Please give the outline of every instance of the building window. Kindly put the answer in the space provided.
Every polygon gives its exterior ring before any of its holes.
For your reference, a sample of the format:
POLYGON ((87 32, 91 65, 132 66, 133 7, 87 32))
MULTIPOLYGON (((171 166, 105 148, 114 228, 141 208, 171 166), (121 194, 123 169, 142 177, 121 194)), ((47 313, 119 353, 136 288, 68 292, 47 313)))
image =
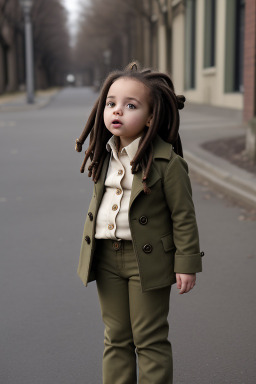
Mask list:
POLYGON ((186 5, 185 28, 185 89, 194 89, 196 80, 195 78, 196 54, 196 0, 186 0, 186 5))
POLYGON ((204 5, 204 68, 213 67, 215 66, 215 62, 216 30, 216 1, 214 0, 205 0, 204 5))
POLYGON ((243 61, 244 39, 244 30, 245 8, 245 0, 227 0, 226 7, 226 46, 225 53, 226 51, 225 64, 225 92, 243 92, 243 61))

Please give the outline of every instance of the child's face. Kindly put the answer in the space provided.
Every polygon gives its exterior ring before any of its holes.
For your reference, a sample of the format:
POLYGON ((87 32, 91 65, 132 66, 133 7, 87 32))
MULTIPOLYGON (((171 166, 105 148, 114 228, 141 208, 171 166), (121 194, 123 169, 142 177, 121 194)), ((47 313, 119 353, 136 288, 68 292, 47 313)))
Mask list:
POLYGON ((146 126, 149 126, 152 116, 150 109, 150 91, 143 83, 137 80, 123 77, 117 80, 110 86, 106 101, 106 105, 104 111, 104 122, 107 129, 114 135, 120 137, 122 146, 125 146, 141 135, 146 126))

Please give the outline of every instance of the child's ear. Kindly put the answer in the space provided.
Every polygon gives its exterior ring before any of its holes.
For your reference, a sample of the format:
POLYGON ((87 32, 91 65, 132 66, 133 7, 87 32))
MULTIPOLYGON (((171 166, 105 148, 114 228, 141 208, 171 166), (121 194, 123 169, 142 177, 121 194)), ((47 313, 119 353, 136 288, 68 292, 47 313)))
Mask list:
POLYGON ((146 124, 147 127, 150 127, 151 122, 153 117, 153 115, 151 115, 151 117, 150 115, 146 124))

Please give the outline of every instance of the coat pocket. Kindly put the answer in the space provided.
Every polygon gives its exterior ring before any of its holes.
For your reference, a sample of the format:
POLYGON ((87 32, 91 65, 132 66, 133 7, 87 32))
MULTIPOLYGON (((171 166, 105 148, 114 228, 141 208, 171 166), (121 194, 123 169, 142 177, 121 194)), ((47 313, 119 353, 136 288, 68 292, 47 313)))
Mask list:
POLYGON ((161 238, 161 239, 165 252, 168 252, 175 249, 175 245, 173 241, 173 237, 171 233, 170 233, 162 237, 161 238))

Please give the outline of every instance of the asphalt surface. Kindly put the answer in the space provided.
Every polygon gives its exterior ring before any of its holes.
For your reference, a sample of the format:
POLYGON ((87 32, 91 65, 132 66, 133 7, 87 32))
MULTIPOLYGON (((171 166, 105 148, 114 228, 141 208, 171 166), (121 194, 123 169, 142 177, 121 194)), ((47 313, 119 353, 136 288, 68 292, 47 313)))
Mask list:
MULTIPOLYGON (((0 197, 0 245, 1 249, 0 268, 0 384, 101 384, 101 360, 103 348, 103 326, 94 282, 85 289, 76 274, 84 221, 91 195, 92 184, 85 174, 81 175, 79 171, 83 156, 74 151, 75 140, 80 134, 96 95, 88 89, 76 89, 68 88, 59 93, 48 107, 38 110, 0 113, 0 154, 1 174, 0 197)), ((255 273, 256 256, 255 243, 256 223, 240 203, 239 207, 214 189, 205 181, 192 175, 194 198, 198 220, 202 250, 206 251, 203 262, 204 272, 199 274, 196 287, 187 295, 179 295, 175 285, 172 290, 170 312, 170 339, 173 345, 174 367, 174 384, 256 384, 255 273)), ((185 144, 198 128, 188 124, 185 144)))

